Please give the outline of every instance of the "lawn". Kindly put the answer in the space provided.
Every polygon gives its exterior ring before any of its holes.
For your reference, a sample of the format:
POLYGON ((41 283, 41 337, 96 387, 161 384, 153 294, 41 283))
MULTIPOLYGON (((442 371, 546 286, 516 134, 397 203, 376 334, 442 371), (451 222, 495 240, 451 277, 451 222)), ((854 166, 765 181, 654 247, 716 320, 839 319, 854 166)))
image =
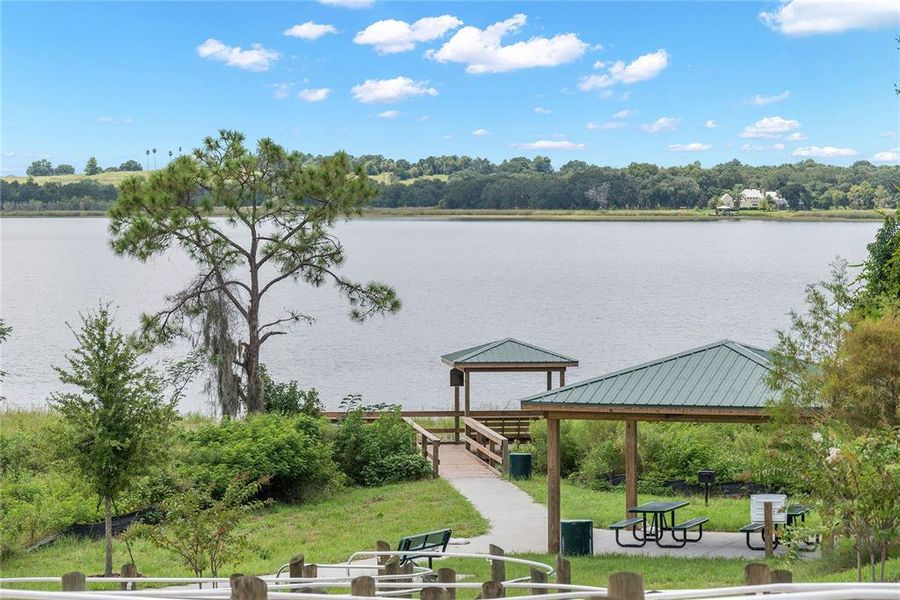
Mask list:
MULTIPOLYGON (((308 562, 331 562, 343 560, 357 550, 373 549, 377 540, 385 540, 394 544, 405 535, 450 527, 456 536, 468 537, 486 533, 488 524, 459 493, 443 480, 431 480, 372 488, 356 488, 339 490, 316 501, 301 505, 275 505, 248 518, 242 527, 252 532, 251 539, 262 552, 250 553, 236 565, 226 571, 253 574, 273 573, 293 556, 302 553, 308 562)), ((68 538, 31 553, 22 552, 1 562, 0 569, 4 577, 47 575, 58 575, 75 570, 91 574, 102 573, 104 557, 103 541, 68 538)), ((147 576, 188 576, 193 574, 171 554, 157 549, 142 541, 133 544, 133 556, 140 572, 147 576)), ((125 543, 114 544, 114 565, 130 562, 125 543)))
MULTIPOLYGON (((598 491, 577 485, 564 480, 562 484, 561 498, 562 504, 561 509, 563 518, 591 519, 596 527, 605 527, 624 518, 624 490, 598 491)), ((706 516, 711 519, 705 528, 711 531, 737 531, 749 522, 749 498, 711 497, 709 507, 705 506, 703 496, 658 496, 639 493, 639 503, 661 500, 689 500, 691 504, 677 511, 676 515, 681 521, 698 516, 706 516)), ((546 504, 546 477, 535 477, 530 480, 518 480, 513 482, 542 504, 546 504)))

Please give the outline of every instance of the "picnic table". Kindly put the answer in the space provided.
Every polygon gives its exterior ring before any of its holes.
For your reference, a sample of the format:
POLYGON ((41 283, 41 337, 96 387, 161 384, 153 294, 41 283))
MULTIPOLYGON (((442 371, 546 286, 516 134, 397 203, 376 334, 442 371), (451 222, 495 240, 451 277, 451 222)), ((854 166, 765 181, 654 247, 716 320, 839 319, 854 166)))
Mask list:
POLYGON ((657 501, 646 503, 627 509, 628 513, 636 514, 641 516, 628 518, 610 526, 616 533, 616 543, 623 547, 642 547, 649 541, 655 542, 657 546, 665 548, 682 548, 688 543, 698 542, 702 537, 703 524, 708 521, 708 517, 697 517, 681 523, 677 523, 676 516, 676 510, 688 505, 689 501, 657 501), (625 543, 620 540, 620 530, 631 528, 632 535, 638 543, 625 543), (665 532, 669 532, 672 539, 675 543, 663 543, 665 532), (688 535, 689 530, 698 529, 698 536, 693 538, 688 535))

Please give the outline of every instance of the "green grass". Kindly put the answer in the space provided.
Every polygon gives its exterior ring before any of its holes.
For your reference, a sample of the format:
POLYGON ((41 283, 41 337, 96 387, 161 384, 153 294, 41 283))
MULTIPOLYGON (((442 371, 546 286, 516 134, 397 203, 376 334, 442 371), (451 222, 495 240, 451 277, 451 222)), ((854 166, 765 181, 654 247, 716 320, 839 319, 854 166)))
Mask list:
MULTIPOLYGON (((114 185, 118 185, 127 178, 134 175, 148 175, 154 171, 123 172, 106 172, 95 175, 89 176, 82 174, 60 175, 53 175, 37 177, 33 178, 36 183, 41 185, 53 182, 62 184, 78 182, 84 180, 94 181, 100 184, 114 185)), ((15 182, 25 183, 29 178, 28 176, 3 176, 3 180, 10 183, 15 182)))
MULTIPOLYGON (((486 533, 488 525, 467 500, 442 479, 393 485, 377 488, 342 489, 305 505, 274 505, 246 519, 240 528, 251 531, 251 540, 264 551, 257 553, 248 553, 236 566, 227 568, 226 573, 264 574, 273 573, 293 556, 302 552, 308 562, 334 562, 344 560, 357 550, 373 549, 377 540, 385 540, 394 544, 404 535, 450 527, 456 536, 468 537, 486 533)), ((30 553, 22 552, 1 562, 0 567, 4 577, 45 575, 54 576, 75 570, 91 574, 103 573, 104 541, 69 538, 30 553)), ((144 576, 188 576, 193 575, 172 554, 157 549, 143 540, 133 543, 133 555, 139 570, 144 576)), ((130 562, 124 542, 114 544, 114 562, 116 566, 130 562)))
MULTIPOLYGON (((562 518, 591 519, 596 527, 605 527, 624 518, 624 490, 599 491, 580 486, 564 480, 561 487, 562 518)), ((737 531, 749 522, 749 499, 711 496, 709 507, 704 505, 703 496, 663 496, 639 494, 639 503, 661 500, 689 500, 691 504, 678 510, 676 516, 680 521, 699 516, 706 516, 711 519, 704 529, 712 531, 737 531)), ((530 480, 518 480, 513 482, 542 504, 546 504, 546 477, 536 477, 530 480)))

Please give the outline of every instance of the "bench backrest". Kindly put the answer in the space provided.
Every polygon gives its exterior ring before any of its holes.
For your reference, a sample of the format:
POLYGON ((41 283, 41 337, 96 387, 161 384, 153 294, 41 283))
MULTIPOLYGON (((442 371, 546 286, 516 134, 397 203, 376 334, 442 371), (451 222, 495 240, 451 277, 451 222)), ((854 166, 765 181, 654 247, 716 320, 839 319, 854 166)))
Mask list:
POLYGON ((415 552, 430 551, 445 551, 450 539, 451 529, 445 529, 436 531, 408 536, 401 539, 398 546, 398 551, 405 553, 400 556, 402 564, 422 555, 415 552))
POLYGON ((772 502, 772 519, 773 523, 786 523, 787 519, 787 515, 786 506, 787 496, 783 494, 755 494, 750 496, 750 521, 753 523, 764 523, 765 502, 772 502))

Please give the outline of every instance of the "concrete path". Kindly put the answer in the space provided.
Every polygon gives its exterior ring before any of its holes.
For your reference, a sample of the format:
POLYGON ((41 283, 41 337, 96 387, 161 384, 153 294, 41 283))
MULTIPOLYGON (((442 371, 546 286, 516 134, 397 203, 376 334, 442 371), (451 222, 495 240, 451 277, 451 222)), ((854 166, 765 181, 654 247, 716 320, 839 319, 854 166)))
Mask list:
MULTIPOLYGON (((489 543, 498 545, 508 552, 547 553, 547 512, 544 506, 536 502, 526 493, 512 483, 498 478, 485 468, 479 466, 477 460, 459 446, 448 446, 441 448, 441 476, 470 501, 490 523, 490 533, 469 539, 467 544, 453 547, 460 551, 487 552, 489 543)), ((764 553, 746 548, 744 534, 728 532, 704 532, 702 540, 679 549, 662 548, 650 543, 642 548, 622 548, 616 544, 614 532, 603 529, 594 529, 594 554, 613 553, 631 555, 697 557, 714 557, 760 559, 764 553)), ((818 556, 818 551, 804 556, 818 556)))

